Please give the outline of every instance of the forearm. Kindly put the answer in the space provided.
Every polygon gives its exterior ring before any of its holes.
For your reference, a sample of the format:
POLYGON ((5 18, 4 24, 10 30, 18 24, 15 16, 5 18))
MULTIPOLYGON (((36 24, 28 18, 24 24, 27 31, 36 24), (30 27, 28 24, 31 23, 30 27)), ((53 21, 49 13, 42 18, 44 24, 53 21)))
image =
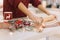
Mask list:
POLYGON ((39 5, 38 8, 42 11, 48 15, 50 15, 42 20, 45 22, 48 22, 54 20, 55 18, 55 16, 49 14, 51 13, 47 12, 49 11, 47 10, 41 5, 39 5))
POLYGON ((50 12, 49 14, 48 10, 45 9, 42 5, 38 5, 38 9, 44 12, 45 14, 50 15, 50 12))
POLYGON ((18 6, 19 9, 25 14, 30 17, 32 16, 32 14, 25 6, 21 1, 20 4, 18 6))

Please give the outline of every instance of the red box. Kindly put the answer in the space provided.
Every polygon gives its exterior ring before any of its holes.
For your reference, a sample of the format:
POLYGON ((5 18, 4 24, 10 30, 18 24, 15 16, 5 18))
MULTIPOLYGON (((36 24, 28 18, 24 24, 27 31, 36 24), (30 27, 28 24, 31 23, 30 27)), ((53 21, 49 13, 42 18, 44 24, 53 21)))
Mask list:
POLYGON ((11 20, 13 18, 12 13, 13 12, 4 12, 4 20, 11 20))

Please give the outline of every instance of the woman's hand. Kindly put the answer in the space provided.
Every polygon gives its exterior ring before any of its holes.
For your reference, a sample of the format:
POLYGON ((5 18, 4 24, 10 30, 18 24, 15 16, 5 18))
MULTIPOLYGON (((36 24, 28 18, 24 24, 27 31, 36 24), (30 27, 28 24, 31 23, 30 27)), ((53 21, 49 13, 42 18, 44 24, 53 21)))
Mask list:
POLYGON ((44 18, 44 22, 47 22, 52 21, 56 19, 56 16, 54 15, 49 15, 48 17, 44 18))
POLYGON ((43 18, 42 17, 32 16, 30 18, 34 23, 41 24, 43 22, 43 18))
POLYGON ((39 32, 43 30, 43 24, 42 26, 43 20, 41 17, 32 16, 34 17, 30 18, 33 22, 33 25, 36 30, 35 31, 39 32))

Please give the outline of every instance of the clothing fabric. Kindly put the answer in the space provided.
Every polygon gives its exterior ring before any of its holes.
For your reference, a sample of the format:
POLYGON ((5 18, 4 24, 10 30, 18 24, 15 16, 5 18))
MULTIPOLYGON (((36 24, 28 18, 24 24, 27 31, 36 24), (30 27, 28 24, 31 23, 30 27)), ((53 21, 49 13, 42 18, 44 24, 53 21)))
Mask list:
MULTIPOLYGON (((41 1, 39 0, 4 0, 3 5, 3 12, 9 12, 13 12, 13 18, 25 17, 26 16, 18 7, 19 3, 22 2, 28 9, 28 4, 30 3, 35 7, 37 7, 40 3, 41 5, 41 1)), ((3 14, 4 14, 5 13, 3 13, 3 14)))

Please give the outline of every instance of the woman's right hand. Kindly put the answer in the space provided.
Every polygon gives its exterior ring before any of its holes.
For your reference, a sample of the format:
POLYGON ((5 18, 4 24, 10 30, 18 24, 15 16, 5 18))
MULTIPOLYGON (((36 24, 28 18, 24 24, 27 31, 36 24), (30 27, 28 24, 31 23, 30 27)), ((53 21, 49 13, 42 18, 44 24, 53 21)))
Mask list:
POLYGON ((38 30, 38 32, 43 30, 43 24, 42 26, 43 20, 43 18, 42 17, 32 16, 29 18, 33 21, 33 25, 36 30, 37 32, 38 30))
POLYGON ((30 18, 33 22, 37 24, 41 24, 43 22, 43 18, 42 17, 32 16, 30 18))

